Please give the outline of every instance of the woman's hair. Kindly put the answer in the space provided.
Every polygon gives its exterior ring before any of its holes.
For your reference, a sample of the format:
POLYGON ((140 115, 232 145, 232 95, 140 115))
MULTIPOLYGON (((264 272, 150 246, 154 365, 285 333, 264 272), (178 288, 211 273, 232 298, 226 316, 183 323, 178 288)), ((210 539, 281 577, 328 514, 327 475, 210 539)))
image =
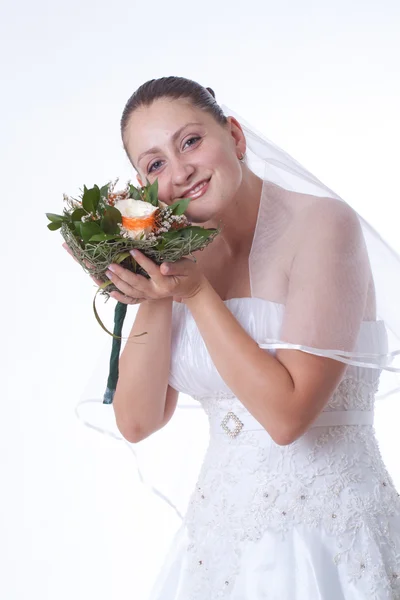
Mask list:
POLYGON ((170 76, 157 79, 150 80, 140 86, 131 96, 125 106, 121 119, 121 134, 124 148, 129 158, 129 156, 125 142, 125 132, 131 115, 139 107, 151 105, 155 100, 163 98, 178 99, 184 98, 190 101, 192 105, 201 109, 212 115, 219 124, 225 125, 227 120, 221 108, 216 101, 214 91, 210 88, 206 88, 192 80, 181 77, 170 76))

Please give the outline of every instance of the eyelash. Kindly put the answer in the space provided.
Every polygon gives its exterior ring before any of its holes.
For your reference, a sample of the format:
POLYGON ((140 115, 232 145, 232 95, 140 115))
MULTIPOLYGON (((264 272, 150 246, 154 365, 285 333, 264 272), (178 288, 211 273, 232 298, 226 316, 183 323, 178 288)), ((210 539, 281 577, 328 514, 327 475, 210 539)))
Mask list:
MULTIPOLYGON (((199 136, 194 136, 190 138, 185 142, 185 145, 189 142, 193 140, 196 142, 201 139, 199 136)), ((153 167, 162 161, 156 161, 149 167, 148 171, 149 175, 152 171, 153 173, 153 167)), ((193 145, 192 143, 191 145, 193 145)), ((156 168, 155 170, 157 170, 156 168)))

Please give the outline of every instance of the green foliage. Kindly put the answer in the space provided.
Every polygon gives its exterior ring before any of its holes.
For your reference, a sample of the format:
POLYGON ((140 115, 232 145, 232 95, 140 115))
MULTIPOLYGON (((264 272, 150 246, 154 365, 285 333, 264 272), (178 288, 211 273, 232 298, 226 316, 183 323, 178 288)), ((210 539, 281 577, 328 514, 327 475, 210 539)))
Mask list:
POLYGON ((132 259, 132 262, 135 262, 129 251, 125 251, 127 252, 123 252, 120 254, 115 256, 114 261, 115 262, 118 264, 122 263, 123 261, 127 259, 127 258, 132 259))
POLYGON ((87 211, 85 209, 81 208, 76 208, 71 214, 71 220, 74 221, 79 221, 81 220, 83 216, 87 215, 87 211))
POLYGON ((207 229, 197 226, 188 226, 181 229, 167 232, 160 237, 156 246, 157 252, 163 252, 173 246, 176 247, 183 247, 188 245, 197 249, 200 247, 207 245, 216 234, 219 231, 215 229, 207 229))
POLYGON ((109 190, 109 186, 110 184, 109 183, 100 188, 100 199, 104 198, 105 199, 107 200, 108 198, 109 190))
POLYGON ((112 206, 107 206, 103 214, 100 225, 103 232, 107 234, 118 234, 120 231, 118 225, 122 223, 122 216, 119 210, 112 206))
POLYGON ((183 238, 187 238, 191 237, 195 235, 203 239, 207 239, 215 230, 216 229, 206 229, 199 226, 188 226, 181 230, 179 230, 183 238))
POLYGON ((142 200, 142 197, 140 192, 136 187, 131 184, 130 183, 129 189, 130 187, 130 197, 136 200, 142 200))
POLYGON ((48 229, 52 231, 54 231, 60 229, 62 225, 62 222, 60 221, 58 222, 52 222, 47 225, 48 229))
POLYGON ((185 213, 190 202, 190 198, 183 198, 169 206, 169 208, 172 212, 172 214, 177 215, 181 215, 185 213))
MULTIPOLYGON (((109 297, 109 292, 118 289, 108 279, 105 273, 110 263, 115 262, 135 273, 148 277, 147 273, 134 259, 129 252, 132 248, 137 248, 158 265, 165 261, 173 262, 207 246, 219 232, 219 229, 207 229, 192 225, 183 217, 180 228, 156 234, 155 238, 149 238, 143 234, 138 238, 133 239, 121 234, 122 215, 118 209, 109 203, 110 182, 100 188, 96 185, 92 188, 84 187, 80 200, 65 196, 66 205, 62 214, 45 213, 50 222, 46 225, 50 231, 61 230, 61 234, 76 258, 86 272, 105 283, 100 292, 109 297)), ((130 184, 128 193, 130 198, 148 202, 160 210, 160 222, 170 214, 183 216, 190 202, 190 198, 181 198, 166 209, 161 208, 158 199, 158 180, 151 184, 148 182, 144 188, 137 188, 130 184)))
POLYGON ((89 241, 92 242, 115 241, 114 240, 122 239, 120 235, 116 235, 110 234, 100 233, 102 234, 97 234, 92 236, 89 241))
POLYGON ((153 206, 158 207, 159 207, 158 194, 158 180, 157 178, 153 184, 152 184, 147 188, 145 188, 148 196, 148 202, 150 202, 153 206))
POLYGON ((47 218, 51 221, 54 222, 59 222, 61 223, 64 219, 65 221, 65 217, 61 215, 50 213, 46 213, 47 218))
POLYGON ((156 179, 151 185, 149 181, 147 181, 147 185, 139 189, 134 186, 130 183, 130 197, 136 200, 140 200, 149 203, 158 208, 159 207, 158 192, 158 180, 156 179))
POLYGON ((85 210, 89 213, 95 213, 97 209, 100 199, 100 189, 96 184, 93 188, 89 189, 84 186, 84 192, 82 198, 82 205, 85 210))
POLYGON ((79 223, 79 228, 80 234, 82 238, 85 243, 89 242, 92 236, 101 234, 102 230, 99 224, 95 222, 87 222, 79 223))

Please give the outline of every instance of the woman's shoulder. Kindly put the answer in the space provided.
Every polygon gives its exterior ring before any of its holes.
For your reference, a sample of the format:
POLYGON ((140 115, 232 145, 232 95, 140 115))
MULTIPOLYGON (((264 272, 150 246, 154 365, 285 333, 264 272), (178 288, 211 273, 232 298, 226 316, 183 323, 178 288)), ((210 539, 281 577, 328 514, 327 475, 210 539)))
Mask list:
POLYGON ((317 196, 312 194, 288 190, 275 184, 268 191, 269 196, 275 198, 277 201, 276 207, 280 204, 294 217, 316 218, 316 219, 328 216, 332 218, 358 218, 356 211, 345 201, 337 198, 326 196, 317 196))
POLYGON ((290 267, 301 252, 310 253, 341 252, 345 254, 357 246, 362 247, 362 228, 358 214, 352 207, 342 200, 326 196, 317 196, 280 188, 274 192, 276 201, 273 207, 275 211, 281 211, 279 222, 285 222, 285 227, 281 235, 283 242, 279 247, 282 252, 287 250, 290 254, 290 267))
POLYGON ((322 236, 335 236, 338 241, 345 241, 355 236, 359 237, 362 233, 361 224, 359 217, 356 211, 344 201, 322 196, 303 213, 302 225, 305 221, 313 228, 314 232, 319 234, 318 237, 322 236))
POLYGON ((281 190, 281 200, 286 207, 288 214, 290 213, 292 218, 292 224, 295 230, 305 231, 318 233, 323 232, 327 233, 331 230, 334 234, 342 230, 342 234, 348 232, 353 234, 355 230, 361 231, 361 225, 359 216, 355 210, 347 203, 343 200, 326 196, 318 196, 285 190, 281 190))

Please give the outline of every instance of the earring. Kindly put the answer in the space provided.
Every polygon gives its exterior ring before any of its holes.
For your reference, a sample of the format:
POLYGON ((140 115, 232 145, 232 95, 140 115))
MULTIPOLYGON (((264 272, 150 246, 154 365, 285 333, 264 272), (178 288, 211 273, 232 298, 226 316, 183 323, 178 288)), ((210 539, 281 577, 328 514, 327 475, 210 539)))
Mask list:
POLYGON ((244 159, 244 154, 242 151, 241 154, 238 158, 239 158, 239 161, 243 161, 244 159))

